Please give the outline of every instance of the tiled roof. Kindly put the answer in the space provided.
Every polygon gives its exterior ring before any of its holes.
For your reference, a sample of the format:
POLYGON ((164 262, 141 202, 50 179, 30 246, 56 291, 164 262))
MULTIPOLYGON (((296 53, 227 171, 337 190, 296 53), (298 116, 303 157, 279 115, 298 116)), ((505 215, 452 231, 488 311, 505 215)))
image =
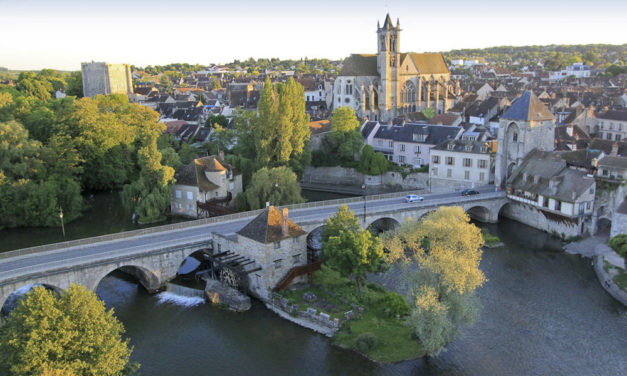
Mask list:
POLYGON ((490 154, 490 143, 484 141, 464 140, 447 140, 433 147, 431 150, 444 150, 458 152, 471 153, 490 154))
POLYGON ((554 117, 545 105, 530 91, 526 91, 517 99, 511 105, 503 114, 500 118, 512 120, 533 121, 553 120, 554 117))
POLYGON ((338 76, 379 76, 377 68, 377 55, 373 54, 351 54, 351 56, 345 60, 342 68, 338 76))
POLYGON ((461 130, 463 128, 456 126, 448 126, 413 123, 407 123, 402 126, 381 126, 374 137, 376 138, 392 140, 402 142, 410 142, 436 145, 448 139, 454 139, 461 130), (424 141, 414 141, 414 134, 426 136, 424 141))
MULTIPOLYGON (((416 65, 418 69, 419 74, 448 74, 449 72, 448 68, 441 53, 408 53, 416 65)), ((376 58, 375 61, 376 64, 376 58)))
POLYGON ((460 115, 454 114, 437 114, 428 122, 431 124, 452 125, 460 119, 460 115))
POLYGON ((610 167, 625 169, 627 169, 627 159, 626 157, 616 156, 604 156, 603 158, 598 161, 598 166, 601 167, 605 166, 610 167))
POLYGON ((627 121, 627 111, 623 110, 609 110, 602 113, 595 114, 598 119, 603 119, 621 121, 627 121))
POLYGON ((368 121, 364 126, 361 131, 362 135, 362 137, 367 138, 373 130, 375 127, 377 123, 376 121, 368 121))
POLYGON ((288 238, 298 237, 307 233, 288 218, 288 234, 287 236, 282 233, 282 226, 281 228, 282 216, 281 211, 273 206, 271 206, 260 214, 236 233, 240 235, 264 244, 275 242, 288 238))

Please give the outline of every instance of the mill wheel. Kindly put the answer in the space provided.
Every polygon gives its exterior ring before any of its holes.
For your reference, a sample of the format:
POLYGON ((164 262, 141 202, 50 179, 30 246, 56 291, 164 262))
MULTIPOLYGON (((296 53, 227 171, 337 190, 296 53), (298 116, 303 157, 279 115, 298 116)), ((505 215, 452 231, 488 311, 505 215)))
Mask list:
POLYGON ((220 280, 226 284, 227 285, 235 289, 237 289, 239 284, 238 281, 239 280, 238 276, 234 271, 229 268, 224 267, 220 271, 220 280))

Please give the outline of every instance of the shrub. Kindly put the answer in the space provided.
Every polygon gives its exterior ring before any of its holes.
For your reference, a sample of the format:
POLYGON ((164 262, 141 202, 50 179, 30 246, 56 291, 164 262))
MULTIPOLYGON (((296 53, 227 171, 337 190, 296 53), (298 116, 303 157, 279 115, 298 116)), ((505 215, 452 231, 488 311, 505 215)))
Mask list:
POLYGON ((409 314, 410 308, 404 297, 396 293, 392 292, 387 292, 378 300, 378 306, 381 312, 384 315, 391 318, 403 316, 409 314))
POLYGON ((624 258, 627 258, 627 234, 619 234, 611 239, 609 242, 609 246, 616 252, 621 256, 624 258))
POLYGON ((371 333, 367 332, 361 334, 356 338, 355 342, 355 346, 357 350, 363 353, 366 353, 373 350, 377 344, 377 337, 371 333))

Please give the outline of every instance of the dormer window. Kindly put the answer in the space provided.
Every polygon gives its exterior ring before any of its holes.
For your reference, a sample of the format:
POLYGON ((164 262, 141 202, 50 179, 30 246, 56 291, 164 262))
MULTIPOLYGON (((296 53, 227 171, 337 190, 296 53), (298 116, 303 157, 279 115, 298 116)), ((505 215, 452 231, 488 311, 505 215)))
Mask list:
POLYGON ((449 143, 447 146, 447 149, 450 150, 454 150, 454 145, 453 143, 449 143))
POLYGON ((466 145, 465 147, 465 151, 467 152, 471 152, 472 150, 472 145, 466 145))
POLYGON ((480 150, 482 154, 483 153, 486 153, 487 151, 487 147, 485 146, 481 146, 480 150))

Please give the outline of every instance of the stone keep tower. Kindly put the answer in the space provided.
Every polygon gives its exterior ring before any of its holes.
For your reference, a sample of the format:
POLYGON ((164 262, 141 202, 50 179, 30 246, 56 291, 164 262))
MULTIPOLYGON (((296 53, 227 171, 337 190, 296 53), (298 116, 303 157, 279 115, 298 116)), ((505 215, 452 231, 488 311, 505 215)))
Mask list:
POLYGON ((385 114, 396 107, 398 86, 398 69, 400 62, 400 22, 398 20, 395 28, 388 13, 382 28, 377 25, 378 44, 377 67, 381 80, 381 94, 379 100, 379 109, 381 114, 385 114))
POLYGON ((526 155, 534 149, 549 151, 554 150, 555 128, 554 117, 545 105, 530 91, 526 91, 504 112, 500 119, 498 134, 498 143, 496 157, 495 185, 504 187, 512 173, 526 155))
POLYGON ((93 97, 97 95, 122 94, 132 94, 133 90, 132 77, 130 68, 128 64, 111 64, 103 62, 93 62, 89 63, 81 63, 83 86, 83 94, 87 97, 93 97))

